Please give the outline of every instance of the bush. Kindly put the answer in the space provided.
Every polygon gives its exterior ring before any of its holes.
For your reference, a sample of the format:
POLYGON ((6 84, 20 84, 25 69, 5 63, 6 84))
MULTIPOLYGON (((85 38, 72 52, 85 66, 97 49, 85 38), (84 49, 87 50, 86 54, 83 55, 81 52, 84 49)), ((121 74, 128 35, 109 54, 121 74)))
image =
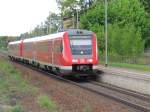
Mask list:
POLYGON ((16 105, 11 111, 12 112, 24 112, 21 106, 20 105, 16 105))
POLYGON ((56 109, 56 105, 50 100, 48 96, 44 95, 40 96, 38 98, 38 103, 40 106, 41 107, 46 109, 50 111, 54 110, 53 111, 56 109))
POLYGON ((109 28, 109 52, 113 54, 116 54, 122 56, 135 56, 139 55, 143 52, 144 48, 144 42, 142 41, 141 34, 140 30, 134 27, 134 25, 127 25, 123 27, 119 27, 118 25, 110 25, 109 28))
MULTIPOLYGON (((110 0, 108 6, 108 24, 109 22, 108 30, 109 32, 108 33, 109 51, 114 55, 124 55, 128 56, 128 55, 132 56, 134 55, 138 55, 143 52, 143 45, 146 38, 144 35, 145 33, 144 29, 146 26, 147 17, 146 19, 147 14, 143 7, 140 3, 139 0, 110 0)), ((101 1, 101 3, 90 9, 80 17, 80 27, 86 29, 94 31, 97 35, 98 41, 98 46, 101 52, 105 53, 105 49, 104 26, 104 19, 105 21, 104 14, 104 5, 101 1)))

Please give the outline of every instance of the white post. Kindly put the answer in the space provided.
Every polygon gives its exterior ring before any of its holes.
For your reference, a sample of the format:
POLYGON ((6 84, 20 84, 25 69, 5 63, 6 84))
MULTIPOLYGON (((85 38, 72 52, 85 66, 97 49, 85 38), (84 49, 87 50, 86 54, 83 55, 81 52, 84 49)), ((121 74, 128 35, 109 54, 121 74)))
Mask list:
POLYGON ((49 24, 47 27, 47 34, 49 34, 49 24))
POLYGON ((49 17, 50 20, 49 21, 49 32, 51 35, 51 12, 49 12, 50 19, 49 17))
POLYGON ((108 11, 108 4, 107 0, 105 0, 105 65, 107 68, 108 62, 108 19, 107 21, 108 14, 107 9, 108 11))
POLYGON ((75 27, 75 14, 73 14, 73 20, 72 18, 73 24, 73 30, 75 27))
POLYGON ((51 33, 51 12, 49 12, 48 24, 47 29, 47 34, 51 33))
POLYGON ((77 10, 77 30, 78 28, 78 8, 77 10))
POLYGON ((51 17, 50 20, 50 32, 49 32, 51 35, 51 17))

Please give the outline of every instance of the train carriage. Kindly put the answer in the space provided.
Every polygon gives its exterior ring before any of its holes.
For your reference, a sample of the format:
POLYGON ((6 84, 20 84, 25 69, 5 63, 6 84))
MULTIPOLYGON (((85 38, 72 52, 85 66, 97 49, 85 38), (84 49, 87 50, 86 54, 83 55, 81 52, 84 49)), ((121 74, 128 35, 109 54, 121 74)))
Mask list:
POLYGON ((13 42, 9 42, 8 46, 8 50, 9 56, 11 59, 20 59, 21 56, 22 58, 22 52, 23 48, 22 47, 23 41, 21 40, 13 42))
POLYGON ((21 44, 16 42, 20 48, 15 50, 17 50, 17 52, 20 52, 20 56, 13 53, 12 49, 14 44, 10 43, 9 43, 8 47, 10 51, 10 56, 12 57, 19 58, 19 59, 29 63, 30 64, 34 64, 44 68, 48 70, 52 70, 61 74, 63 74, 67 75, 74 72, 81 72, 92 71, 97 69, 98 60, 97 45, 97 41, 96 36, 93 32, 85 30, 75 29, 71 29, 69 30, 65 30, 61 32, 54 34, 38 37, 27 39, 21 40, 21 44))

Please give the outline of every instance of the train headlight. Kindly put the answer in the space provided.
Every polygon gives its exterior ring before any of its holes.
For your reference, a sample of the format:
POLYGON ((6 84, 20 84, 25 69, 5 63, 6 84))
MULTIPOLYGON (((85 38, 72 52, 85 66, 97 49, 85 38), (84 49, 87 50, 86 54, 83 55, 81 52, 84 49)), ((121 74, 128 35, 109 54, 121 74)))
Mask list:
POLYGON ((78 60, 76 59, 72 59, 73 64, 74 63, 78 62, 78 60))
POLYGON ((88 59, 88 62, 93 62, 93 59, 88 59))

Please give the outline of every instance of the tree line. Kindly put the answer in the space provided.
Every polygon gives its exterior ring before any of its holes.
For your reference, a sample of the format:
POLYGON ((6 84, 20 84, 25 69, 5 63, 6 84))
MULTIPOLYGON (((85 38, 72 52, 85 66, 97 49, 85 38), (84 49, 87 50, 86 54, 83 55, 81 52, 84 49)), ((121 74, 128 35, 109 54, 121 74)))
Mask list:
MULTIPOLYGON (((144 49, 150 47, 150 17, 149 19, 150 14, 147 8, 138 0, 109 0, 108 5, 108 35, 109 41, 108 39, 109 45, 109 52, 113 55, 135 56, 140 54, 143 53, 144 49)), ((104 18, 104 11, 105 9, 103 0, 96 3, 96 5, 92 8, 88 10, 88 11, 81 15, 80 20, 80 22, 81 28, 85 28, 93 31, 97 33, 98 38, 99 42, 99 48, 101 49, 102 53, 105 52, 104 45, 105 41, 104 34, 104 23, 105 25, 104 18)))
MULTIPOLYGON (((139 55, 143 53, 145 49, 150 48, 150 0, 108 0, 108 43, 109 53, 113 55, 120 55, 129 56, 127 55, 134 56, 139 55)), ((80 28, 94 31, 97 35, 98 41, 98 45, 101 53, 105 53, 104 45, 105 41, 104 34, 104 22, 105 18, 104 13, 105 7, 104 0, 56 0, 56 1, 61 12, 60 14, 51 13, 47 18, 45 22, 38 25, 35 29, 30 32, 27 32, 21 35, 22 38, 38 36, 56 32, 58 28, 62 23, 62 19, 67 17, 72 18, 77 18, 77 10, 79 14, 80 26, 79 24, 80 28)))
POLYGON ((60 14, 57 14, 50 12, 49 15, 44 22, 42 22, 38 25, 31 31, 23 33, 20 35, 20 39, 29 38, 38 36, 47 35, 51 33, 52 33, 56 32, 59 27, 61 23, 61 18, 60 14))
MULTIPOLYGON (((46 35, 51 33, 58 32, 56 31, 60 28, 58 27, 63 27, 63 19, 70 18, 76 18, 77 14, 76 10, 77 6, 79 10, 80 8, 79 17, 81 12, 83 13, 86 9, 87 9, 91 7, 95 0, 78 0, 80 1, 74 0, 56 0, 57 3, 59 8, 61 11, 61 13, 60 14, 56 14, 51 12, 44 22, 41 23, 35 27, 32 31, 28 32, 22 33, 20 36, 21 39, 33 37, 44 35, 46 35)), ((76 25, 76 21, 75 19, 75 23, 76 25)))
MULTIPOLYGON (((134 56, 142 54, 146 48, 150 48, 150 1, 148 0, 108 0, 108 43, 109 53, 112 55, 118 55, 123 56, 121 55, 128 56, 134 56)), ((104 11, 105 13, 105 7, 104 0, 57 0, 59 3, 62 14, 62 16, 73 16, 74 18, 74 15, 79 8, 80 12, 80 28, 91 30, 95 32, 96 32, 98 39, 98 44, 100 51, 100 52, 104 53, 105 51, 105 43, 104 32, 105 16, 104 11)))
POLYGON ((16 36, 15 37, 13 36, 0 36, 0 49, 6 50, 7 48, 8 43, 12 41, 18 40, 20 38, 16 36))

